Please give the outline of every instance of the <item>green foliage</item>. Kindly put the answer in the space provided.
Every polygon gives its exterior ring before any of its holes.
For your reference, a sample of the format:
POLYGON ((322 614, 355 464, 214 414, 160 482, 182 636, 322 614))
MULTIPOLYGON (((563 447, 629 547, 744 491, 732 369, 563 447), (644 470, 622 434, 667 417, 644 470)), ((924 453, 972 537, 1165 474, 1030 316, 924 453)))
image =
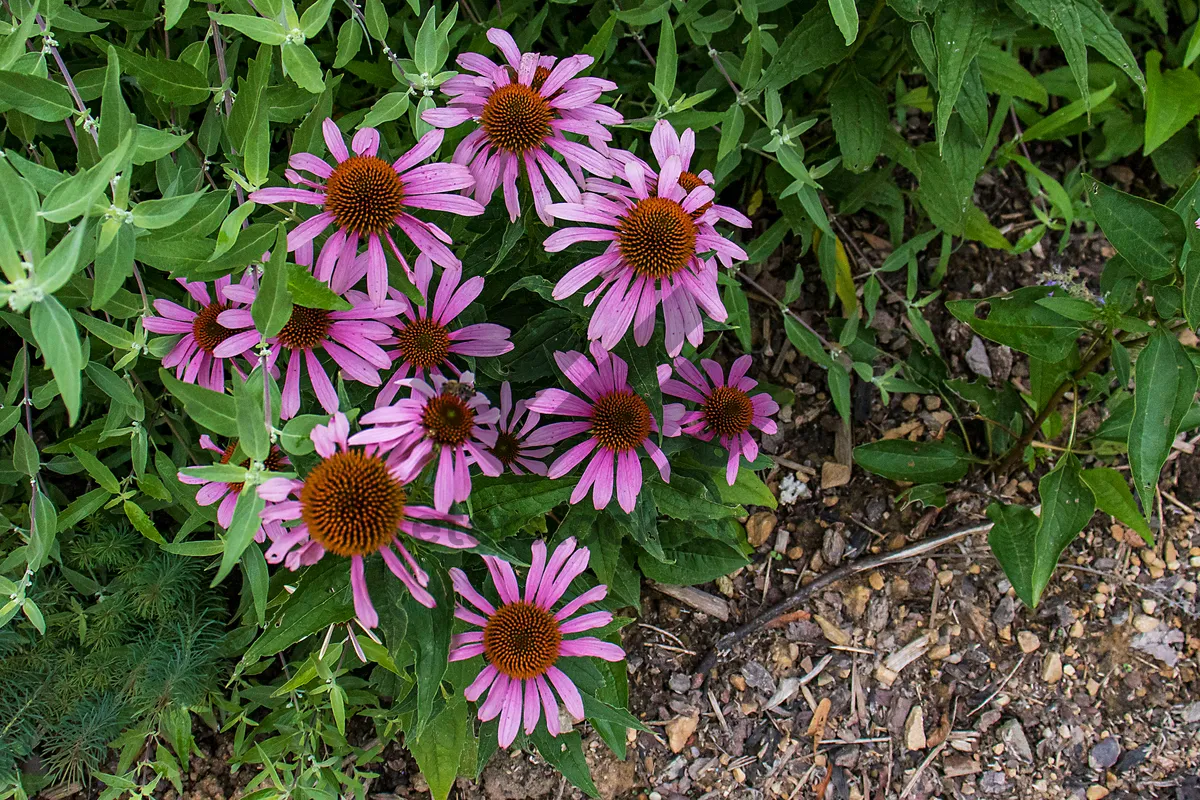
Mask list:
MULTIPOLYGON (((936 394, 954 419, 948 431, 924 441, 861 441, 853 455, 860 468, 912 487, 909 498, 945 503, 944 486, 985 470, 1004 475, 1022 466, 1038 477, 1040 511, 995 503, 989 540, 1020 598, 1032 606, 1046 592, 1056 563, 1098 509, 1150 539, 1159 478, 1178 433, 1200 427, 1196 349, 1183 334, 1200 324, 1200 196, 1196 5, 1085 0, 868 0, 453 4, 271 0, 119 7, 94 2, 54 7, 13 0, 0 15, 0 315, 9 345, 0 352, 0 516, 0 706, 16 710, 0 729, 0 783, 27 794, 52 781, 100 780, 105 798, 167 782, 182 792, 194 714, 233 738, 233 766, 251 772, 250 798, 360 796, 372 761, 389 742, 406 741, 439 797, 461 776, 475 778, 496 746, 496 724, 478 725, 461 695, 474 673, 446 659, 452 602, 446 569, 475 563, 435 545, 417 545, 440 604, 432 613, 385 580, 377 636, 356 627, 345 561, 329 559, 294 573, 269 564, 255 542, 266 457, 280 446, 301 476, 316 462, 308 433, 328 417, 311 412, 280 422, 280 391, 260 349, 250 349, 231 391, 216 393, 159 366, 177 340, 145 331, 155 300, 189 301, 175 280, 207 281, 254 272, 260 292, 249 313, 263 343, 290 321, 294 307, 344 312, 351 306, 285 250, 297 208, 245 201, 248 191, 283 184, 291 155, 323 152, 322 123, 331 116, 345 134, 378 126, 384 152, 395 156, 432 128, 420 115, 438 105, 464 51, 495 55, 484 34, 497 26, 546 56, 590 55, 589 75, 616 83, 614 145, 651 160, 646 134, 659 119, 697 132, 691 171, 711 171, 720 202, 745 211, 757 225, 738 237, 750 259, 720 277, 727 323, 708 323, 708 349, 755 350, 761 320, 745 289, 769 268, 784 288, 767 311, 801 357, 820 368, 833 409, 850 424, 863 387, 887 405, 900 393, 936 394), (1101 231, 1115 250, 1097 283, 1067 265, 998 297, 946 299, 942 285, 952 264, 978 249, 1063 254, 1081 232, 1101 231), (975 334, 1027 357, 1029 382, 1010 386, 953 378, 935 332, 941 306, 975 334), (1011 229, 985 212, 978 180, 1003 174, 1025 181, 1032 223, 1011 229), (177 473, 196 464, 207 478, 243 483, 228 530, 177 473), (910 349, 901 358, 877 344, 874 325, 882 298, 898 305, 910 349), (882 260, 865 256, 843 221, 853 214, 872 220, 892 248, 882 260), (1140 180, 1123 191, 1092 176, 1136 155, 1140 180), (1036 142, 1068 144, 1075 167, 1038 159, 1036 142), (233 447, 220 462, 198 458, 201 432, 233 447), (19 775, 19 763, 39 754, 44 773, 19 775), (1104 421, 1094 430, 1078 424, 1090 406, 1104 421), (98 774, 113 749, 116 772, 98 774)), ((759 475, 765 456, 726 485, 723 452, 693 439, 662 439, 672 467, 669 483, 648 468, 634 512, 569 503, 572 486, 537 476, 478 478, 466 507, 483 552, 522 563, 533 540, 575 537, 592 549, 591 568, 572 589, 609 584, 608 611, 638 605, 642 575, 666 583, 704 582, 746 564, 745 507, 776 503, 759 475)), ((578 298, 554 299, 553 284, 579 261, 543 251, 546 229, 529 209, 529 185, 520 185, 525 217, 513 222, 496 199, 479 218, 439 216, 467 276, 486 276, 479 317, 513 329, 513 352, 468 364, 487 393, 509 380, 519 396, 564 380, 551 354, 586 349, 589 311, 578 298)), ((585 663, 576 669, 590 726, 619 754, 630 726, 623 666, 585 663)), ((540 727, 519 743, 536 749, 584 792, 595 793, 577 732, 554 739, 540 727)), ((620 344, 634 386, 661 422, 661 332, 645 347, 620 344)), ((370 407, 360 384, 334 378, 342 409, 370 407)), ((412 297, 413 286, 390 253, 391 285, 412 297)), ((436 158, 447 161, 466 129, 449 130, 436 158)), ((416 484, 410 501, 428 503, 431 486, 416 484)))

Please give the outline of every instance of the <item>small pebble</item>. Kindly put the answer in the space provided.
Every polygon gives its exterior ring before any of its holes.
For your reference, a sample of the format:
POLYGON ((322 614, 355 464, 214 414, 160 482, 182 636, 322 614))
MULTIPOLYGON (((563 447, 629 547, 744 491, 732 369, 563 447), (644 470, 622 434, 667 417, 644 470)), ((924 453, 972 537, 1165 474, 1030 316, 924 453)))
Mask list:
POLYGON ((1133 627, 1141 633, 1148 633, 1156 629, 1160 622, 1155 618, 1144 614, 1136 616, 1133 621, 1133 627))
POLYGON ((1029 631, 1020 631, 1017 635, 1017 640, 1022 652, 1028 654, 1037 650, 1040 645, 1040 640, 1037 635, 1029 631))
POLYGON ((1118 762, 1121 752, 1121 748, 1118 742, 1112 737, 1103 738, 1091 748, 1088 757, 1089 766, 1094 770, 1103 771, 1108 769, 1118 762))
POLYGON ((1056 652, 1051 652, 1045 658, 1043 662, 1042 679, 1047 683, 1053 684, 1059 682, 1063 676, 1063 667, 1061 656, 1056 652))

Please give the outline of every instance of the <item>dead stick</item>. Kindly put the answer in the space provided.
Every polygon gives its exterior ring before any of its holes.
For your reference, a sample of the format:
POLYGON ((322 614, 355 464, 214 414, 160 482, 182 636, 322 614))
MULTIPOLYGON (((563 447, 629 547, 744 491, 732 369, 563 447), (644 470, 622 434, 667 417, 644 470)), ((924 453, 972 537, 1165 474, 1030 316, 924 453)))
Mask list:
POLYGON ((990 520, 986 522, 950 530, 936 536, 922 540, 902 549, 855 560, 822 575, 743 625, 720 638, 695 669, 696 674, 706 674, 713 668, 719 655, 727 653, 737 644, 765 627, 773 620, 795 609, 816 592, 845 578, 882 566, 927 553, 979 533, 987 532, 994 526, 990 520))

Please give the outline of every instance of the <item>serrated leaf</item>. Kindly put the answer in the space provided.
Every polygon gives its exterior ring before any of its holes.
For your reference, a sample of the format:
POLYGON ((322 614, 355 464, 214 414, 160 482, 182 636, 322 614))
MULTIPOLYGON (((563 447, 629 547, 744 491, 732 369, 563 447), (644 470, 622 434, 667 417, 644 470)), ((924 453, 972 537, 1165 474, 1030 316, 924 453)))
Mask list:
POLYGON ((1179 265, 1186 233, 1183 221, 1174 211, 1155 202, 1116 190, 1085 174, 1085 183, 1097 223, 1115 249, 1142 277, 1153 280, 1173 274, 1179 265))
POLYGON ((405 595, 404 606, 408 616, 411 642, 416 654, 414 670, 417 695, 417 710, 415 722, 408 735, 420 738, 431 720, 434 702, 441 694, 440 683, 447 669, 453 614, 453 604, 449 602, 445 578, 439 569, 429 569, 430 582, 427 588, 437 601, 435 608, 430 609, 420 604, 409 594, 405 595))
POLYGON ((884 133, 888 120, 886 101, 877 87, 854 71, 849 71, 845 77, 836 84, 830 94, 832 122, 845 167, 854 172, 862 172, 871 167, 882 148, 884 133))
POLYGON ((1083 331, 1081 324, 1037 303, 1053 291, 1050 287, 1032 286, 1022 288, 1003 296, 991 298, 984 301, 964 300, 946 302, 946 307, 955 317, 981 336, 1047 362, 1060 362, 1073 350, 1076 341, 1083 331))
POLYGON ((354 615, 348 559, 329 557, 300 573, 293 592, 284 603, 258 639, 248 647, 237 670, 262 658, 271 657, 307 637, 325 629, 330 625, 349 621, 354 615))
POLYGON ((458 775, 458 769, 462 753, 468 741, 470 728, 466 703, 460 695, 455 695, 424 729, 420 736, 406 739, 405 744, 416 760, 435 800, 446 800, 458 775))
POLYGON ((937 55, 937 80, 938 100, 936 112, 936 136, 940 152, 953 107, 957 100, 968 70, 990 34, 992 23, 990 12, 980 0, 959 0, 942 4, 935 14, 933 34, 935 50, 937 55))

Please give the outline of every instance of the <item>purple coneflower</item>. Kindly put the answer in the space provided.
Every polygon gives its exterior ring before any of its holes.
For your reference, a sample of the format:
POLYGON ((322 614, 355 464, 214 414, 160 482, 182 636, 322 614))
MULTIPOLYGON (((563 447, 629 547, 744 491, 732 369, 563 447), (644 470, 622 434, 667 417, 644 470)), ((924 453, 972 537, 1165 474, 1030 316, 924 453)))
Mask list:
POLYGON ((499 717, 498 743, 504 748, 511 744, 522 726, 527 735, 533 732, 544 713, 548 734, 559 735, 559 700, 577 722, 586 716, 581 695, 572 680, 556 664, 561 657, 593 657, 616 662, 626 657, 621 647, 592 636, 566 638, 574 634, 605 626, 613 619, 609 611, 593 611, 575 616, 585 605, 602 600, 608 594, 606 585, 594 587, 553 611, 569 586, 587 567, 590 554, 586 547, 576 549, 575 538, 567 538, 547 557, 547 547, 541 540, 534 543, 523 595, 511 565, 494 557, 484 557, 501 604, 494 605, 475 589, 461 569, 450 569, 454 589, 473 609, 459 603, 454 616, 480 629, 453 635, 449 659, 454 662, 482 655, 488 663, 463 693, 467 701, 476 702, 488 690, 488 696, 477 710, 481 722, 499 717))
MULTIPOLYGON (((288 351, 286 375, 282 393, 280 416, 285 420, 294 417, 299 411, 303 364, 318 400, 327 413, 337 412, 339 404, 337 393, 317 354, 317 350, 324 350, 349 379, 371 386, 380 386, 383 380, 378 372, 391 366, 391 358, 379 344, 391 336, 391 328, 383 321, 401 312, 400 303, 390 300, 376 306, 363 292, 349 291, 344 298, 353 305, 349 311, 332 311, 294 305, 289 320, 274 338, 268 340, 272 346, 268 364, 273 370, 284 349, 288 351)), ((250 309, 257 290, 241 287, 231 287, 227 292, 243 302, 244 307, 221 312, 219 322, 230 327, 253 326, 250 309)))
POLYGON ((445 132, 431 131, 391 164, 378 157, 379 133, 373 128, 360 129, 351 142, 352 155, 347 149, 341 132, 331 118, 323 122, 324 140, 336 162, 334 166, 310 152, 292 155, 286 177, 294 184, 305 185, 308 189, 273 187, 252 192, 249 199, 262 203, 299 203, 322 207, 321 212, 293 228, 288 235, 288 251, 294 251, 309 243, 331 224, 337 226, 317 257, 314 275, 341 294, 352 286, 346 276, 354 271, 360 238, 367 238, 368 267, 366 272, 369 297, 377 304, 387 297, 388 280, 386 259, 381 241, 385 239, 407 272, 412 272, 390 233, 397 226, 420 251, 445 268, 460 263, 450 250, 451 238, 440 227, 412 216, 412 209, 425 209, 472 216, 482 213, 483 207, 471 199, 452 193, 472 187, 475 178, 460 164, 438 163, 416 166, 438 150, 445 132), (303 170, 319 178, 321 182, 302 177, 296 170, 303 170))
POLYGON ((601 283, 584 297, 586 306, 600 298, 589 323, 588 339, 599 340, 606 349, 613 349, 633 324, 635 342, 643 347, 652 337, 660 301, 663 309, 666 351, 671 357, 680 354, 685 336, 695 347, 703 341, 703 323, 700 310, 719 323, 728 317, 717 288, 717 262, 700 255, 715 250, 719 256, 733 248, 744 257, 741 249, 719 235, 703 217, 713 210, 700 211, 713 200, 714 190, 702 184, 686 192, 680 185, 681 161, 674 155, 668 157, 652 193, 643 166, 633 161, 623 167, 633 195, 609 197, 586 193, 580 203, 553 203, 548 209, 556 218, 602 226, 565 228, 552 233, 543 244, 548 252, 557 252, 572 244, 588 241, 609 242, 605 251, 571 269, 554 287, 553 298, 561 300, 578 292, 597 277, 601 283))
MULTIPOLYGON (((624 175, 624 166, 635 161, 645 169, 648 187, 652 187, 652 192, 657 189, 658 174, 672 155, 679 158, 681 171, 677 182, 686 193, 700 186, 714 187, 715 179, 709 170, 691 171, 691 162, 695 149, 695 133, 689 128, 680 136, 668 120, 660 120, 655 126, 650 137, 650 146, 658 166, 657 170, 635 155, 627 151, 613 148, 609 150, 610 157, 617 166, 617 175, 624 175)), ((734 208, 714 203, 702 205, 696 214, 698 224, 714 224, 718 219, 740 227, 751 227, 750 219, 734 208)), ((590 177, 585 184, 588 189, 595 192, 633 198, 633 194, 628 186, 619 182, 590 177)), ((718 251, 719 256, 723 255, 722 262, 729 266, 733 259, 745 259, 745 253, 733 243, 726 243, 724 252, 718 251)))
POLYGON ((432 608, 436 602, 426 588, 430 579, 403 543, 398 534, 455 549, 474 547, 478 541, 456 528, 470 528, 469 518, 409 504, 404 481, 397 468, 402 454, 374 446, 350 447, 347 416, 337 411, 328 424, 314 427, 310 437, 321 460, 304 479, 272 478, 259 485, 258 492, 268 503, 261 516, 265 522, 299 521, 276 539, 265 556, 270 564, 282 562, 291 570, 318 562, 327 553, 351 559, 351 580, 356 616, 366 628, 378 626, 378 616, 372 604, 365 579, 364 558, 377 552, 420 604, 432 608))
POLYGON ((404 379, 410 377, 425 378, 427 371, 434 375, 442 375, 443 366, 456 376, 462 372, 448 360, 451 355, 483 357, 498 356, 513 350, 509 329, 494 323, 477 323, 453 329, 449 325, 478 297, 484 286, 484 279, 478 275, 460 283, 462 272, 459 266, 446 267, 430 304, 430 286, 434 265, 423 255, 417 257, 415 284, 425 303, 416 307, 400 292, 392 289, 392 297, 403 306, 396 321, 395 343, 399 365, 376 399, 375 406, 379 408, 391 404, 404 379))
MULTIPOLYGON (((553 357, 569 383, 579 388, 587 399, 556 388, 543 389, 527 404, 530 410, 543 414, 577 417, 578 421, 553 423, 542 426, 525 439, 530 446, 552 444, 585 433, 587 438, 564 453, 548 468, 548 477, 556 479, 565 475, 590 455, 590 459, 570 498, 571 503, 579 503, 591 490, 595 509, 605 509, 613 495, 614 478, 619 506, 628 513, 633 512, 643 481, 642 467, 637 449, 642 448, 658 468, 663 481, 669 481, 670 469, 666 456, 650 437, 659 429, 645 400, 631 389, 627 379, 628 369, 626 361, 594 345, 592 351, 594 362, 582 353, 556 351, 553 357)), ((677 422, 683 411, 681 404, 664 405, 664 436, 674 436, 680 433, 677 422)))
POLYGON ((553 447, 531 447, 527 439, 534 431, 540 419, 540 414, 528 409, 528 402, 522 399, 513 404, 510 383, 506 380, 501 386, 499 418, 494 427, 496 442, 490 449, 491 454, 506 468, 518 475, 524 474, 524 470, 539 475, 547 475, 546 465, 540 460, 552 453, 553 447))
POLYGON ((520 52, 513 38, 505 31, 493 28, 486 35, 508 62, 502 66, 477 53, 463 53, 457 60, 460 67, 476 75, 461 74, 447 81, 440 87, 451 98, 447 107, 427 110, 422 116, 426 122, 446 129, 474 119, 479 125, 457 147, 452 161, 468 166, 475 178, 474 198, 486 205, 500 184, 511 221, 520 216, 517 187, 518 175, 523 171, 528 177, 537 213, 546 225, 554 224, 547 210, 551 197, 545 182, 546 178, 565 200, 579 202, 583 168, 595 175, 612 177, 612 166, 603 153, 611 135, 606 126, 623 122, 621 114, 597 102, 602 92, 615 90, 617 84, 598 78, 574 77, 594 61, 590 56, 576 55, 561 59, 520 52), (551 151, 561 154, 575 178, 554 159, 551 151), (588 145, 566 139, 566 133, 586 136, 588 145))
POLYGON ((405 481, 412 480, 426 464, 438 458, 434 489, 434 506, 440 512, 447 512, 453 503, 466 501, 471 489, 469 466, 474 462, 486 476, 499 476, 502 471, 501 462, 488 451, 496 442, 496 431, 482 426, 493 425, 499 418, 499 411, 490 406, 486 397, 476 392, 470 382, 449 381, 439 375, 432 375, 433 386, 418 378, 404 379, 400 384, 411 388, 411 396, 363 415, 361 422, 372 427, 354 435, 351 444, 380 444, 405 456, 396 468, 405 481))
POLYGON ((716 435, 721 446, 728 451, 727 482, 731 485, 735 482, 741 456, 752 462, 758 457, 759 447, 749 431, 752 427, 773 435, 778 427, 770 417, 779 410, 778 404, 765 392, 750 394, 758 382, 745 376, 751 362, 751 355, 743 355, 734 362, 726 379, 721 366, 713 360, 704 359, 700 362, 708 378, 686 358, 675 358, 674 367, 686 383, 671 379, 662 381, 662 391, 666 394, 697 403, 701 408, 684 413, 680 421, 682 431, 705 441, 711 441, 716 435))
MULTIPOLYGON (((202 487, 196 493, 196 503, 201 506, 208 506, 218 502, 217 519, 222 528, 228 529, 232 521, 238 497, 243 488, 244 483, 215 481, 191 476, 182 471, 176 476, 183 483, 202 487)), ((220 454, 217 464, 228 464, 237 450, 238 440, 234 439, 224 448, 218 447, 208 435, 204 433, 198 441, 203 449, 220 454)), ((267 458, 263 463, 265 470, 275 472, 290 465, 290 461, 284 452, 272 444, 267 458)), ((254 541, 262 543, 269 535, 273 542, 283 530, 277 521, 262 524, 255 534, 254 541)), ((240 461, 240 467, 250 467, 250 458, 240 461)))
MULTIPOLYGON (((174 368, 179 379, 218 392, 224 392, 226 361, 241 377, 245 377, 236 360, 254 347, 261 340, 251 321, 248 327, 222 324, 219 320, 220 315, 228 310, 241 308, 243 304, 228 294, 231 284, 231 276, 223 276, 213 283, 213 296, 204 282, 178 281, 200 306, 199 310, 192 310, 166 299, 155 299, 152 304, 160 316, 143 318, 144 328, 153 333, 182 336, 161 362, 166 369, 174 368)), ((253 276, 248 271, 234 287, 253 291, 253 276)))

